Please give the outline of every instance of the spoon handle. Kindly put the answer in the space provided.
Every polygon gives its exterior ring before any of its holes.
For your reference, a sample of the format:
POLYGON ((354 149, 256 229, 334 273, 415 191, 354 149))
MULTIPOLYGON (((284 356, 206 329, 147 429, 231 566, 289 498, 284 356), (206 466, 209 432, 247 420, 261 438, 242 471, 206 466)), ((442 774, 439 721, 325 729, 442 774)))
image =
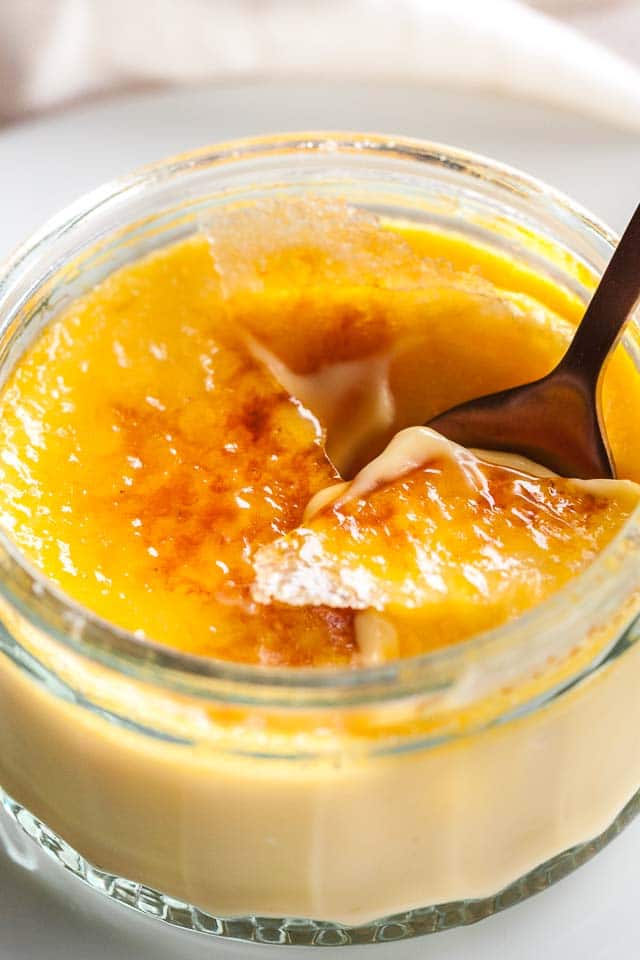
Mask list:
POLYGON ((640 299, 640 206, 638 206, 622 237, 592 298, 570 345, 560 365, 564 369, 572 370, 595 388, 603 363, 619 337, 627 320, 640 299))

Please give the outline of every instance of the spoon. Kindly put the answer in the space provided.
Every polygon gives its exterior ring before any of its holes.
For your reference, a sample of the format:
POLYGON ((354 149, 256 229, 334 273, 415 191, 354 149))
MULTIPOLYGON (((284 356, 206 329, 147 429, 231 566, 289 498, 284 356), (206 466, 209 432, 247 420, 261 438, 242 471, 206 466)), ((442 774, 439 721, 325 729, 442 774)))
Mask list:
POLYGON ((563 358, 553 371, 539 380, 462 403, 435 417, 427 425, 453 441, 468 447, 511 452, 522 455, 560 475, 584 479, 614 477, 614 469, 601 417, 599 379, 606 360, 619 338, 626 323, 640 299, 640 209, 639 205, 618 245, 563 358))

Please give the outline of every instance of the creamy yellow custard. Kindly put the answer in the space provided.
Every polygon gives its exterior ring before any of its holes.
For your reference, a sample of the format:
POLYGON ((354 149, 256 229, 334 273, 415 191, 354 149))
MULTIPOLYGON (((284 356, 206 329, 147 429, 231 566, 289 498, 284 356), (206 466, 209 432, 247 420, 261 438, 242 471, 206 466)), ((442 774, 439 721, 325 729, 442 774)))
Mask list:
MULTIPOLYGON (((312 596, 288 603, 286 586, 278 592, 255 589, 256 560, 265 546, 297 528, 312 497, 365 463, 401 425, 420 422, 467 396, 521 381, 550 368, 571 333, 570 321, 528 294, 501 289, 479 275, 473 248, 459 242, 456 265, 421 254, 421 242, 434 244, 433 236, 389 228, 345 206, 312 201, 243 208, 208 222, 208 234, 168 248, 118 271, 75 304, 46 331, 19 365, 0 399, 1 521, 35 563, 73 597, 116 625, 183 651, 243 662, 288 665, 362 664, 355 611, 372 607, 383 613, 390 604, 377 600, 373 569, 381 564, 414 565, 392 614, 408 614, 388 650, 395 656, 415 655, 502 623, 539 602, 587 565, 632 512, 637 498, 632 489, 606 484, 596 493, 561 479, 513 483, 506 467, 467 458, 467 469, 433 471, 443 455, 428 451, 414 459, 412 476, 384 482, 375 518, 349 511, 356 542, 369 524, 369 598, 312 596), (485 503, 484 530, 478 533, 478 508, 485 503)), ((362 551, 347 559, 345 539, 334 547, 334 573, 338 584, 363 565, 362 551)), ((632 377, 627 358, 619 355, 610 379, 618 388, 632 377)), ((618 463, 625 476, 635 475, 625 446, 618 463)), ((616 420, 607 421, 617 452, 616 420)), ((634 382, 626 393, 636 402, 634 382)))
MULTIPOLYGON (((106 620, 180 651, 264 666, 362 667, 458 643, 478 630, 510 621, 522 653, 518 614, 548 597, 569 608, 580 594, 578 574, 587 574, 634 509, 640 465, 631 424, 640 412, 640 386, 631 356, 619 348, 606 373, 603 409, 622 485, 591 489, 452 448, 427 451, 369 483, 371 467, 397 434, 456 402, 541 375, 553 366, 569 340, 582 305, 568 292, 461 237, 377 222, 334 205, 315 207, 311 220, 295 203, 279 218, 272 207, 226 213, 207 222, 205 232, 124 267, 63 312, 19 362, 1 397, 2 521, 17 544, 53 582, 106 620), (446 603, 436 610, 423 588, 414 606, 406 602, 432 552, 424 532, 451 550, 456 529, 465 533, 459 554, 468 560, 478 534, 467 509, 488 492, 510 493, 485 532, 501 562, 522 557, 519 577, 501 576, 497 561, 483 591, 475 571, 461 591, 454 564, 440 569, 446 603), (305 594, 283 596, 282 552, 297 574, 304 531, 320 537, 326 581, 305 594), (335 597, 349 563, 368 572, 367 592, 335 597), (433 531, 435 503, 456 505, 458 520, 433 531), (351 523, 358 549, 349 556, 344 540, 343 517, 351 523), (538 511, 504 526, 526 501, 538 511), (387 553, 384 523, 395 525, 387 553)), ((354 923, 433 903, 489 896, 548 858, 603 831, 640 785, 637 648, 534 712, 489 724, 577 674, 605 651, 637 610, 636 596, 601 615, 587 606, 554 633, 553 610, 543 625, 552 640, 527 671, 510 671, 508 647, 487 671, 480 652, 452 681, 394 702, 332 709, 271 710, 259 702, 216 705, 118 676, 57 647, 0 603, 3 623, 55 673, 107 711, 103 716, 40 688, 4 658, 0 663, 0 783, 98 867, 142 882, 218 915, 288 915, 354 923)))

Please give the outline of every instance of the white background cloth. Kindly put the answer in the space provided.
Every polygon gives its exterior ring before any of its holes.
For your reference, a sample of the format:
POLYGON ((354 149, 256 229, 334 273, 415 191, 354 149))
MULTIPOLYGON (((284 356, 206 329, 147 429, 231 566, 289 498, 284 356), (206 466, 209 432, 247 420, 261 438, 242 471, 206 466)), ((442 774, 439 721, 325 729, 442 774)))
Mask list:
MULTIPOLYGON (((576 31, 517 0, 2 0, 0 7, 0 118, 5 120, 106 91, 173 83, 236 80, 240 78, 320 76, 402 80, 512 94, 558 105, 606 119, 619 126, 640 131, 640 69, 576 31)), ((631 51, 640 45, 640 18, 634 43, 629 35, 625 43, 631 51)))

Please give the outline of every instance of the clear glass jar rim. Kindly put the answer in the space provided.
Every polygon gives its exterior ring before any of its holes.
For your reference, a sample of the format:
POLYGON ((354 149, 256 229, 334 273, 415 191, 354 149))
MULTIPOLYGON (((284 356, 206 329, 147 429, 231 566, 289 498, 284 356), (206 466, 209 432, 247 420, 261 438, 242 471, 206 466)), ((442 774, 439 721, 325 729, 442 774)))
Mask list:
MULTIPOLYGON (((487 654, 504 639, 518 647, 518 636, 532 638, 558 622, 567 608, 566 594, 579 588, 584 596, 602 587, 602 573, 640 519, 640 506, 598 558, 584 571, 547 600, 513 622, 476 635, 460 644, 378 667, 339 669, 260 667, 190 655, 139 637, 106 621, 68 597, 35 569, 6 534, 0 531, 0 594, 36 627, 47 631, 57 642, 124 674, 201 695, 206 691, 197 681, 220 681, 229 687, 226 699, 234 700, 234 686, 246 691, 240 698, 245 703, 247 689, 325 690, 369 692, 374 700, 385 690, 394 696, 429 688, 429 679, 470 654, 487 654), (39 601, 37 609, 23 598, 28 592, 39 601)), ((0 269, 0 310, 5 292, 18 280, 23 269, 37 259, 43 247, 50 247, 63 232, 110 201, 138 191, 161 179, 202 169, 274 157, 326 154, 329 160, 339 154, 380 155, 454 169, 531 201, 542 200, 550 211, 567 217, 612 248, 618 238, 609 228, 561 192, 520 171, 477 154, 441 144, 396 136, 343 132, 301 132, 246 138, 209 146, 161 160, 101 186, 63 209, 27 240, 0 269)))

